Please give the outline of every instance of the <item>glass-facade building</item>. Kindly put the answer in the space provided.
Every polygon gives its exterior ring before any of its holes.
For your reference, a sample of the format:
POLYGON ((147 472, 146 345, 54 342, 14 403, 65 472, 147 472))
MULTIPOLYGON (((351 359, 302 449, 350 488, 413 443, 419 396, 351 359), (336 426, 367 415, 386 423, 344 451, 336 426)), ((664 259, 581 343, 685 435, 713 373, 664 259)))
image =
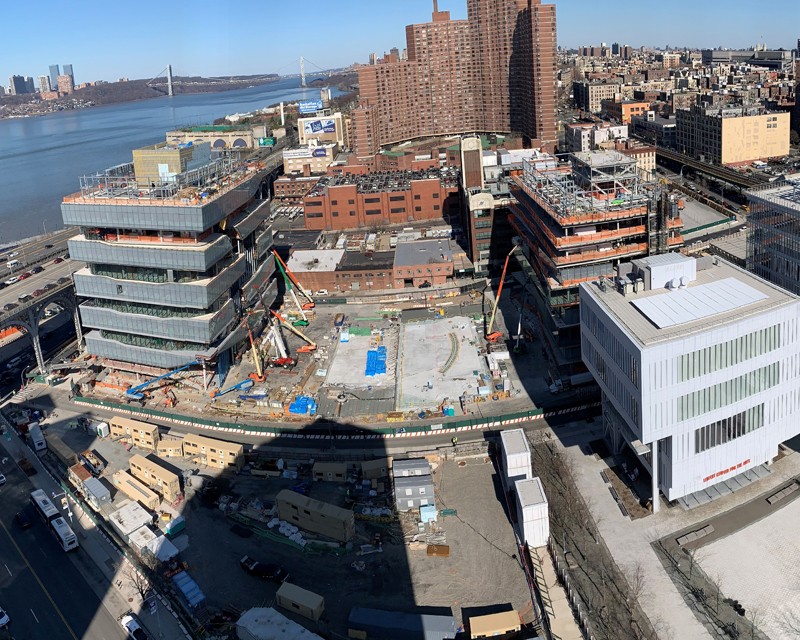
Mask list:
POLYGON ((271 306, 276 294, 271 228, 265 223, 269 213, 267 201, 260 199, 265 173, 257 163, 235 163, 227 158, 212 158, 207 144, 163 144, 134 151, 134 161, 81 179, 81 191, 66 197, 62 204, 63 223, 80 227, 80 233, 69 241, 70 258, 87 264, 74 275, 88 354, 112 361, 170 369, 201 361, 224 372, 231 361, 232 350, 248 337, 241 318, 251 309, 271 306))

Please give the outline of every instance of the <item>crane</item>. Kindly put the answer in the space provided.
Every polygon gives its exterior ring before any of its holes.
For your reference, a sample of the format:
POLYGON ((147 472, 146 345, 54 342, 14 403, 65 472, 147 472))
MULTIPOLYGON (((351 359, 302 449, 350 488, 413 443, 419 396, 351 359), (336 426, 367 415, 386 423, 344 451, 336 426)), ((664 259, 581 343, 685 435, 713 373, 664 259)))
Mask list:
POLYGON ((220 396, 224 395, 232 391, 243 389, 249 389, 254 385, 254 381, 251 379, 246 379, 235 384, 225 389, 214 389, 210 394, 211 398, 216 398, 220 396))
POLYGON ((280 324, 288 329, 307 342, 308 344, 297 349, 297 353, 309 353, 315 351, 317 347, 316 343, 298 329, 289 323, 278 313, 274 311, 270 312, 279 320, 280 324))
POLYGON ((292 282, 284 269, 281 262, 278 262, 278 268, 284 280, 287 292, 291 297, 297 307, 300 314, 303 320, 296 323, 299 326, 308 326, 308 319, 304 309, 297 297, 292 282))
POLYGON ((174 374, 187 369, 192 366, 194 362, 189 363, 159 376, 153 378, 142 384, 129 388, 126 392, 126 397, 141 400, 146 396, 142 391, 151 385, 174 374))
POLYGON ((261 358, 256 346, 254 338, 247 319, 245 319, 244 324, 246 325, 250 341, 254 364, 256 368, 255 372, 249 375, 250 379, 256 382, 263 382, 265 379, 261 363, 261 358))
POLYGON ((506 257, 502 272, 497 294, 495 298, 490 321, 485 333, 485 338, 487 342, 494 343, 498 342, 503 337, 503 333, 499 331, 492 331, 500 298, 503 288, 508 265, 511 257, 519 246, 516 242, 506 257))
POLYGON ((315 304, 313 299, 309 292, 304 289, 295 275, 291 271, 275 250, 271 251, 275 257, 277 262, 281 265, 286 275, 288 275, 302 295, 309 301, 303 305, 303 309, 309 310, 314 308, 315 304))

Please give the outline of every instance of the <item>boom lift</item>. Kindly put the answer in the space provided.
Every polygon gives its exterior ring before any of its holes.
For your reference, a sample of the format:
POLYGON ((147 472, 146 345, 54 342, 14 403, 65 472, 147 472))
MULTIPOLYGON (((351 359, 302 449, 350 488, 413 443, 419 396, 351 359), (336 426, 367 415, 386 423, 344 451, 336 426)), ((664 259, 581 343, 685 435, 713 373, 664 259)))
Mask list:
POLYGON ((126 396, 133 399, 140 400, 144 399, 145 395, 142 391, 151 385, 161 380, 168 378, 174 374, 187 369, 196 363, 192 362, 179 367, 159 376, 155 377, 142 384, 129 388, 126 392, 126 396))
POLYGON ((297 349, 297 353, 308 353, 316 351, 317 347, 316 343, 298 329, 289 323, 278 313, 274 311, 270 312, 278 319, 282 326, 286 327, 289 330, 308 343, 308 344, 297 349))
POLYGON ((503 333, 499 331, 492 331, 500 298, 502 293, 509 261, 519 245, 515 243, 511 250, 506 257, 502 272, 497 294, 495 298, 490 321, 486 329, 485 336, 486 341, 490 343, 496 343, 502 339, 503 333))
POLYGON ((210 397, 215 398, 224 395, 232 391, 243 389, 249 389, 254 385, 254 381, 251 379, 246 379, 229 387, 225 389, 215 389, 211 392, 210 397))
POLYGON ((302 286, 297 278, 291 271, 275 250, 272 251, 278 263, 282 268, 282 272, 286 274, 292 281, 301 294, 309 301, 302 305, 303 309, 308 310, 313 309, 315 305, 313 298, 302 286))
POLYGON ((293 358, 288 355, 285 343, 278 327, 272 322, 271 328, 266 337, 266 339, 272 344, 278 354, 269 358, 268 363, 270 367, 282 367, 286 369, 294 367, 296 362, 293 358))
POLYGON ((308 319, 303 306, 298 299, 291 280, 287 275, 283 267, 281 262, 278 262, 278 268, 284 280, 287 294, 289 294, 294 302, 303 320, 293 323, 299 326, 308 326, 308 319))
POLYGON ((245 318, 245 324, 247 328, 250 341, 254 364, 256 368, 255 372, 249 375, 250 379, 256 382, 264 382, 265 378, 261 363, 261 358, 255 343, 252 332, 245 318))

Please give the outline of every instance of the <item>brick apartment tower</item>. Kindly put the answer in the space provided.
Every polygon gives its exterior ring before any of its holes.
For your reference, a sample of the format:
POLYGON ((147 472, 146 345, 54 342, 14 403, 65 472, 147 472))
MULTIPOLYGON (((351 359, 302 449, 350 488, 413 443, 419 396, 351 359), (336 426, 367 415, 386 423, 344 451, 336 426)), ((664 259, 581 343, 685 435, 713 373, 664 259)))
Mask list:
POLYGON ((383 145, 414 138, 475 132, 515 132, 521 134, 535 146, 554 147, 557 139, 555 117, 557 86, 556 18, 554 5, 542 5, 540 0, 467 0, 468 20, 451 20, 449 12, 439 10, 435 0, 432 22, 406 26, 408 61, 389 54, 376 64, 359 66, 360 103, 354 114, 354 145, 357 156, 366 163, 383 145))

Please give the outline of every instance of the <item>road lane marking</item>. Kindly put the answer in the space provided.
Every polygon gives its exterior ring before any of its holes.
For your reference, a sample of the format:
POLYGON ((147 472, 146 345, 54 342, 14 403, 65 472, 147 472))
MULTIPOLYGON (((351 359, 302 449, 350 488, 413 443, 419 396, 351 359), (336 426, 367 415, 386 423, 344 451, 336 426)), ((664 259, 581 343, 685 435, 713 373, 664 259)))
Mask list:
POLYGON ((6 563, 5 565, 4 565, 9 575, 9 576, 13 577, 13 575, 9 568, 8 567, 6 563))
POLYGON ((49 592, 44 585, 36 572, 30 564, 27 558, 23 553, 21 549, 4 524, 0 520, 0 526, 7 536, 21 558, 29 569, 42 590, 65 626, 73 640, 79 640, 79 639, 67 621, 64 615, 53 599, 49 592))
POLYGON ((31 612, 36 621, 36 622, 40 624, 40 622, 34 611, 31 608, 30 610, 31 612))

